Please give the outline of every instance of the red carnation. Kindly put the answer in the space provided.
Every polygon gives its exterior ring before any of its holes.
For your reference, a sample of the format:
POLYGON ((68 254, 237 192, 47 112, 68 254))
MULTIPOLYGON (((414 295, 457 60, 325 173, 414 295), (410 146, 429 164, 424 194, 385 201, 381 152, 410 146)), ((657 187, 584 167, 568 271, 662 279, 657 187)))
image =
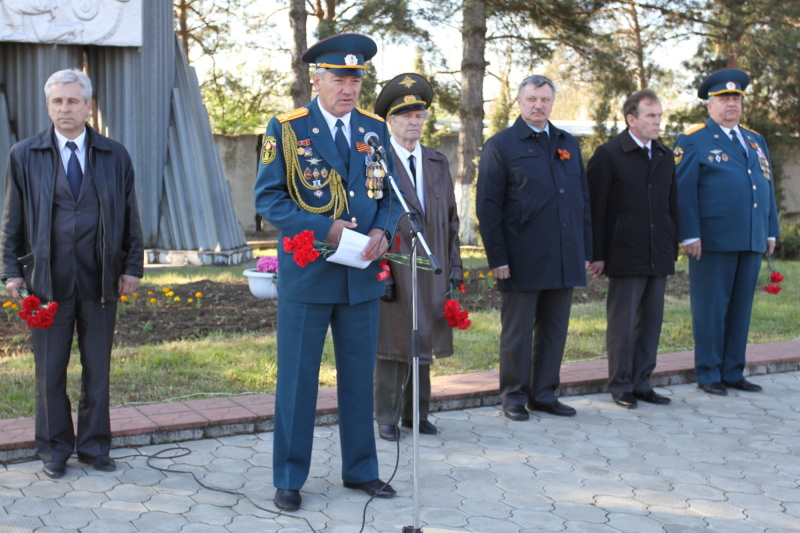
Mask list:
POLYGON ((781 273, 777 271, 772 271, 770 275, 769 281, 773 283, 779 283, 783 281, 784 277, 781 273))
POLYGON ((775 295, 779 293, 782 289, 779 285, 771 284, 767 285, 764 289, 767 293, 775 295))
POLYGON ((36 311, 40 308, 41 302, 39 298, 35 296, 31 295, 23 300, 22 306, 23 310, 30 312, 36 311))

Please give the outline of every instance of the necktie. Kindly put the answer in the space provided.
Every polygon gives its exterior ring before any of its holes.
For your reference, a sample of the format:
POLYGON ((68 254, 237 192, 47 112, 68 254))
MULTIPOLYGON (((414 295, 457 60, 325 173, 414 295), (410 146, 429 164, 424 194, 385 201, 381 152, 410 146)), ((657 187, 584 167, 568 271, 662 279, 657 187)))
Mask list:
POLYGON ((413 154, 408 157, 408 159, 409 167, 412 178, 413 183, 415 188, 417 187, 417 183, 416 178, 417 178, 415 164, 415 158, 413 154))
POLYGON ((643 149, 648 158, 648 159, 652 159, 651 153, 649 147, 647 146, 643 146, 643 149))
POLYGON ((740 140, 735 129, 731 129, 730 132, 730 136, 731 140, 735 143, 739 150, 739 152, 745 155, 746 158, 747 154, 746 150, 740 140))
POLYGON ((341 119, 338 119, 336 123, 335 143, 338 151, 344 163, 345 169, 349 171, 349 147, 343 131, 343 123, 341 119))
POLYGON ((537 141, 545 150, 549 150, 549 136, 546 130, 539 132, 535 132, 534 135, 537 141))
POLYGON ((65 146, 71 150, 71 155, 68 162, 67 177, 73 197, 77 201, 79 197, 82 182, 83 174, 81 167, 76 154, 77 146, 73 141, 68 141, 65 146))

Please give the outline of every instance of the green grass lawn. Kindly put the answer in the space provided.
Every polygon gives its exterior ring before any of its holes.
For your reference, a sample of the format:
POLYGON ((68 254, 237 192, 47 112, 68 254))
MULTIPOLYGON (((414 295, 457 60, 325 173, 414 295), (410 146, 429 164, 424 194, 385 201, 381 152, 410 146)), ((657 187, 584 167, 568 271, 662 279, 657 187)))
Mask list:
MULTIPOLYGON (((132 405, 141 402, 159 402, 190 395, 206 396, 220 393, 235 394, 273 392, 276 374, 275 335, 248 335, 226 336, 211 335, 203 339, 140 347, 122 347, 114 350, 112 365, 112 406, 132 405)), ((798 339, 800 284, 800 262, 777 262, 777 268, 786 276, 780 295, 770 295, 761 290, 756 294, 749 340, 751 344, 798 339)), ((499 310, 470 313, 474 325, 467 331, 455 330, 455 355, 438 361, 432 368, 435 376, 497 369, 497 354, 500 329, 499 310)), ((581 361, 605 357, 605 302, 573 305, 564 361, 581 361)), ((19 356, 0 359, 0 418, 32 416, 34 407, 33 360, 31 353, 19 356)), ((659 352, 664 353, 692 349, 693 343, 688 298, 668 298, 659 352)), ((178 285, 201 279, 212 279, 216 281, 241 280, 241 271, 252 264, 224 268, 148 268, 144 283, 156 285, 178 285)), ((323 356, 319 381, 322 386, 334 386, 336 381, 332 344, 328 338, 323 356)), ((78 404, 80 366, 76 351, 69 368, 69 387, 73 408, 78 404)), ((485 260, 479 253, 469 253, 465 259, 466 268, 485 267, 485 260)), ((766 265, 760 278, 765 278, 766 265)), ((679 268, 686 268, 684 259, 679 268)))

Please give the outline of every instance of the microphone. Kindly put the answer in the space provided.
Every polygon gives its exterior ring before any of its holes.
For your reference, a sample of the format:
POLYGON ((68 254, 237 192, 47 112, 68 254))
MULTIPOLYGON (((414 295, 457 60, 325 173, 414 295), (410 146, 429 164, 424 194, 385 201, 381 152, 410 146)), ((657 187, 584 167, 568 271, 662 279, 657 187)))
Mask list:
POLYGON ((377 134, 373 132, 367 132, 364 137, 364 142, 375 150, 376 153, 385 158, 386 154, 384 148, 380 142, 377 134))

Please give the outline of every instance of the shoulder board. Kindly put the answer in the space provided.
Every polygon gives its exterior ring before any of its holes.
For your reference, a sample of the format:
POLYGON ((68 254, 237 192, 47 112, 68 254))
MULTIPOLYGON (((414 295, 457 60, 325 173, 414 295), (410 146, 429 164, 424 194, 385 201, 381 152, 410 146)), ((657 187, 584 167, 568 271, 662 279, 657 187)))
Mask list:
POLYGON ((706 125, 705 124, 701 124, 690 128, 683 132, 684 135, 690 135, 706 127, 706 125))
POLYGON ((740 124, 739 126, 744 129, 751 132, 761 135, 760 133, 753 129, 747 126, 744 126, 740 124))
POLYGON ((279 122, 283 123, 308 115, 309 111, 306 107, 302 107, 276 116, 279 122))
POLYGON ((381 122, 386 122, 383 118, 379 116, 362 109, 358 108, 356 108, 357 111, 362 114, 373 119, 377 120, 381 122))

